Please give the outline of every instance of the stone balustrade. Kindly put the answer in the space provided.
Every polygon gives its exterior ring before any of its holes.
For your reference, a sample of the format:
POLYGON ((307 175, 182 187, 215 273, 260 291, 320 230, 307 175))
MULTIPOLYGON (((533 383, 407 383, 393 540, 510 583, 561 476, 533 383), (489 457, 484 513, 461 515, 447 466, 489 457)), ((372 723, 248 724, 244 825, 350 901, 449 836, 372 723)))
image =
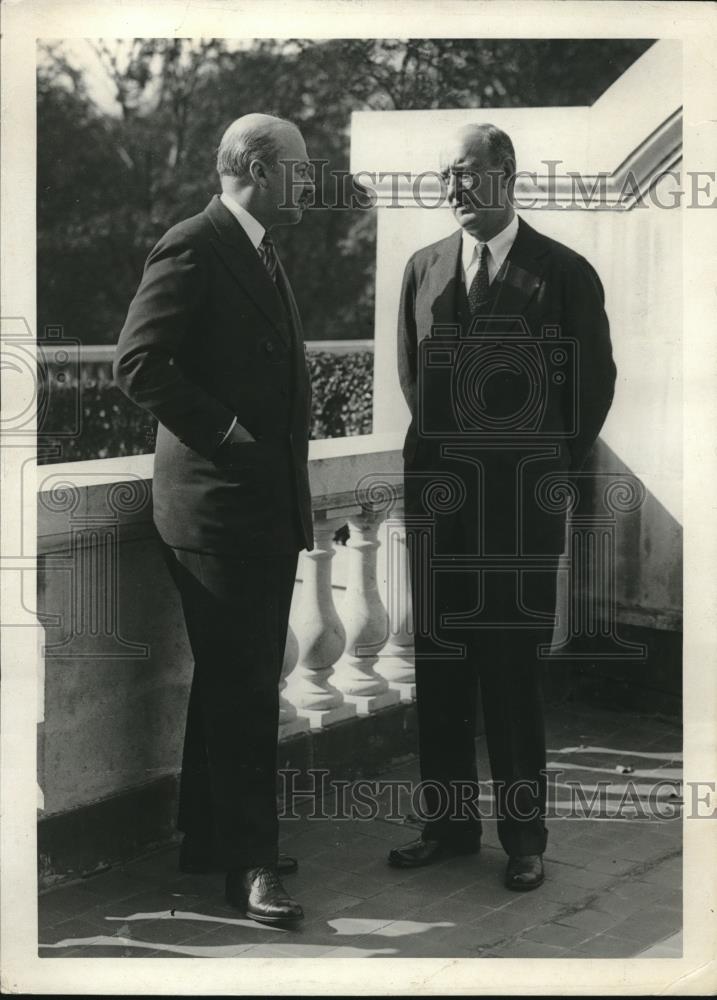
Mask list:
POLYGON ((315 545, 313 551, 303 553, 300 565, 301 583, 296 589, 284 666, 286 679, 282 687, 281 739, 296 733, 303 721, 305 728, 322 728, 358 714, 364 716, 415 697, 412 637, 410 633, 410 616, 405 613, 411 597, 406 590, 408 577, 405 567, 405 543, 400 536, 403 521, 382 511, 359 505, 347 515, 318 511, 315 516, 315 545), (338 529, 347 524, 350 534, 345 546, 346 580, 339 611, 336 606, 332 567, 338 546, 332 541, 338 529), (377 552, 388 538, 393 551, 383 561, 383 579, 379 581, 377 552), (387 609, 382 589, 387 596, 391 611, 387 609))
MULTIPOLYGON (((37 506, 38 606, 44 641, 38 664, 38 691, 48 693, 48 714, 39 713, 39 787, 53 790, 45 808, 51 813, 83 805, 155 777, 175 772, 192 663, 177 596, 164 568, 151 515, 152 455, 37 467, 37 506), (98 757, 95 783, 84 792, 69 776, 81 770, 88 751, 98 757)), ((280 686, 280 741, 413 699, 413 655, 400 510, 401 434, 312 442, 310 466, 314 512, 315 548, 301 554, 280 686), (392 485, 364 496, 359 485, 369 479, 392 485), (333 542, 337 530, 348 523, 350 535, 346 546, 333 542)))

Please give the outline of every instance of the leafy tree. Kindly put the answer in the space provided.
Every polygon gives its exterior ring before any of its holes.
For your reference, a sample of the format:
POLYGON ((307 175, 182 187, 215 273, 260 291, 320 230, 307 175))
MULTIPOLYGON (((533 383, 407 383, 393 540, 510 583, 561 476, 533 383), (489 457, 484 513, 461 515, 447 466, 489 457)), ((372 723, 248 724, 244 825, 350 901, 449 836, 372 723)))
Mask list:
MULTIPOLYGON (((409 39, 260 40, 238 45, 219 39, 136 39, 88 42, 115 95, 116 113, 101 110, 92 100, 85 72, 56 44, 42 47, 38 75, 38 317, 40 326, 59 324, 85 344, 115 342, 147 253, 161 233, 178 220, 201 210, 218 186, 214 166, 215 149, 222 130, 238 115, 253 110, 272 112, 298 122, 312 156, 328 160, 326 171, 348 171, 350 114, 353 110, 526 106, 590 103, 652 43, 641 40, 527 40, 409 39)), ((376 221, 372 211, 309 211, 301 225, 284 229, 277 239, 294 285, 309 339, 372 337, 376 221)))

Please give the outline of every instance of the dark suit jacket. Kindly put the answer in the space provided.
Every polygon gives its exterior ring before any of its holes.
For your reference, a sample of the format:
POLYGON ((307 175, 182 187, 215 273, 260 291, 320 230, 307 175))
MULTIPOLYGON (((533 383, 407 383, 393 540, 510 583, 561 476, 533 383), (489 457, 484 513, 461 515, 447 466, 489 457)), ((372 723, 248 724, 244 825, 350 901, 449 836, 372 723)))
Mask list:
POLYGON ((561 551, 564 537, 564 514, 548 499, 536 499, 540 484, 578 470, 587 457, 610 408, 616 376, 602 286, 594 268, 579 254, 537 232, 520 218, 518 233, 507 259, 491 286, 493 302, 472 332, 465 321, 467 305, 461 266, 461 231, 416 252, 408 262, 403 280, 398 327, 398 362, 400 382, 412 416, 404 448, 407 512, 425 513, 422 493, 426 473, 448 472, 462 477, 469 495, 456 519, 472 518, 477 508, 488 549, 494 542, 498 551, 518 549, 524 551, 561 551), (488 419, 468 432, 460 420, 474 404, 488 419), (456 460, 455 448, 468 441, 480 467, 456 460), (510 419, 525 403, 532 416, 525 424, 510 419), (460 367, 470 375, 459 389, 449 379, 460 367), (452 358, 452 365, 436 364, 430 358, 452 358), (526 370, 513 362, 528 357, 526 370))
POLYGON ((129 398, 152 413, 159 420, 153 479, 154 520, 162 538, 171 546, 201 552, 252 556, 290 553, 313 546, 311 502, 307 467, 311 393, 299 315, 287 278, 279 263, 276 286, 240 224, 215 195, 205 211, 171 228, 152 250, 120 336, 113 368, 116 382, 129 398), (231 447, 219 444, 235 417, 258 441, 231 447))

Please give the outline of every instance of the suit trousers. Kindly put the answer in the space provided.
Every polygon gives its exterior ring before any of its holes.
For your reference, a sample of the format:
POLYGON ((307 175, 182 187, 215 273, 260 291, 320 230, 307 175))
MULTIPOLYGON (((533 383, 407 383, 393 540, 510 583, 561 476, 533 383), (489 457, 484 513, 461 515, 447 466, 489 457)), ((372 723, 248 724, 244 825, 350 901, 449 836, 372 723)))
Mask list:
POLYGON ((298 555, 271 555, 258 558, 237 558, 164 547, 166 561, 180 595, 194 666, 187 716, 180 783, 178 828, 213 849, 217 862, 227 870, 276 863, 278 852, 276 785, 279 685, 298 555))
POLYGON ((496 815, 500 843, 509 855, 542 854, 546 848, 546 761, 539 644, 551 642, 555 607, 558 557, 546 557, 538 570, 527 572, 508 570, 434 573, 429 592, 426 578, 429 567, 411 559, 414 623, 423 622, 415 631, 416 672, 419 749, 425 823, 423 837, 473 844, 481 837, 483 815, 496 815), (479 686, 494 793, 493 811, 487 813, 479 799, 475 741, 479 686), (443 615, 465 613, 473 622, 445 625, 443 615), (450 656, 450 647, 463 648, 462 654, 450 656))

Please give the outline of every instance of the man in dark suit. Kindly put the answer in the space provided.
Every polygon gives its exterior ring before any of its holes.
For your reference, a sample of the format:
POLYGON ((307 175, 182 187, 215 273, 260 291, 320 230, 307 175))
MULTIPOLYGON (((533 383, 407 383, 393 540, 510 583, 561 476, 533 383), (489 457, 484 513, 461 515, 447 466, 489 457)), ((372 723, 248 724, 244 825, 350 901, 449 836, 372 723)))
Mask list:
POLYGON ((275 225, 298 223, 313 186, 305 143, 294 124, 266 115, 251 114, 234 121, 222 137, 217 164, 222 190, 201 213, 172 227, 152 250, 119 339, 114 370, 116 382, 133 401, 150 411, 159 421, 153 479, 154 517, 170 571, 179 590, 194 664, 182 764, 178 826, 185 834, 179 862, 183 871, 226 870, 226 898, 256 920, 272 923, 302 918, 302 909, 283 888, 279 874, 296 869, 296 860, 277 855, 276 756, 279 705, 278 689, 299 550, 313 547, 311 502, 307 467, 311 393, 300 320, 292 290, 269 235, 275 225))
POLYGON ((459 231, 415 253, 406 266, 400 305, 398 347, 399 379, 412 416, 404 447, 407 530, 412 569, 420 762, 427 822, 420 839, 390 852, 389 863, 402 867, 422 866, 447 855, 478 851, 481 831, 474 738, 479 684, 494 789, 499 838, 509 858, 504 882, 512 890, 533 890, 545 879, 542 858, 546 844, 546 753, 539 678, 540 646, 549 647, 554 621, 558 561, 565 539, 564 495, 571 474, 583 464, 610 408, 616 375, 601 283, 592 266, 574 251, 544 236, 516 216, 512 203, 516 164, 510 137, 492 124, 462 128, 444 154, 444 180, 459 231))

